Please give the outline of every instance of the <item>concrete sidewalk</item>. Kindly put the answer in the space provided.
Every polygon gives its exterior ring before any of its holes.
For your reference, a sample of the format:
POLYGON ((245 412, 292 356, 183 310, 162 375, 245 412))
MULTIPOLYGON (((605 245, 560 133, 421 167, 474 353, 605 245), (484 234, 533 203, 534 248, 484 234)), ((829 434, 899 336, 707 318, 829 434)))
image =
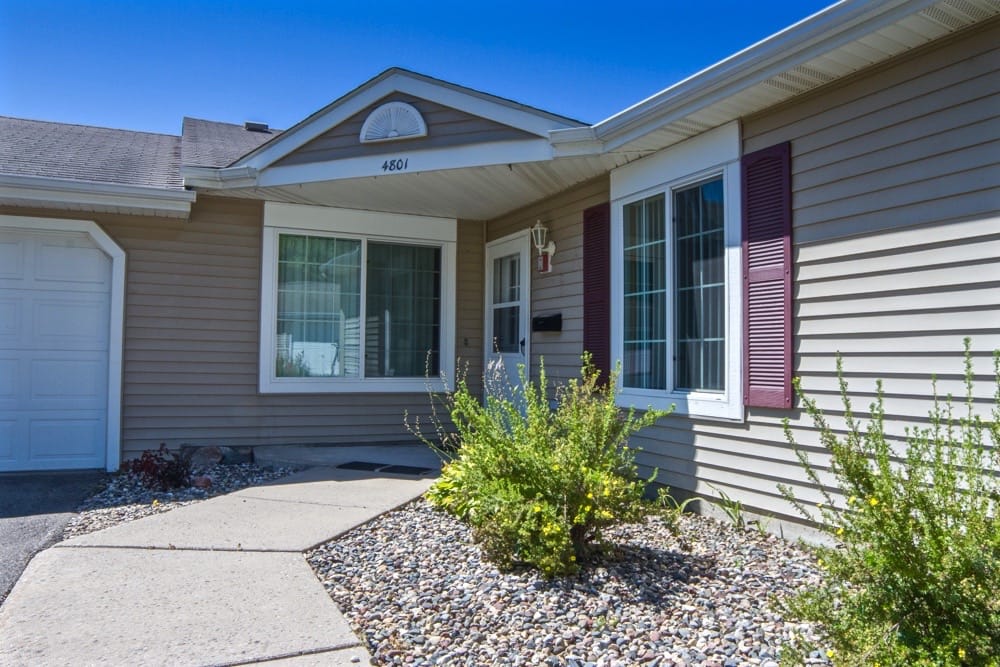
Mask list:
MULTIPOLYGON (((35 556, 0 610, 0 665, 236 665, 248 664, 329 665, 368 664, 371 658, 302 556, 302 552, 423 494, 432 478, 314 467, 266 486, 252 488, 65 541, 35 556)), ((434 466, 426 450, 401 459, 396 448, 337 448, 348 452, 327 462, 369 461, 434 466)))

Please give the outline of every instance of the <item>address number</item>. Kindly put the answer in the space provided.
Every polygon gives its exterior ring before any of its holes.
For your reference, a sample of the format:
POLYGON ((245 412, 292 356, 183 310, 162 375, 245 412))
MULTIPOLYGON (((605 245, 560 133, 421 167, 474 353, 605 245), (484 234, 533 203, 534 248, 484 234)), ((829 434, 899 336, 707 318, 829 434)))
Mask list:
POLYGON ((394 172, 406 170, 408 167, 408 158, 404 159, 390 159, 383 162, 381 167, 383 172, 394 172))

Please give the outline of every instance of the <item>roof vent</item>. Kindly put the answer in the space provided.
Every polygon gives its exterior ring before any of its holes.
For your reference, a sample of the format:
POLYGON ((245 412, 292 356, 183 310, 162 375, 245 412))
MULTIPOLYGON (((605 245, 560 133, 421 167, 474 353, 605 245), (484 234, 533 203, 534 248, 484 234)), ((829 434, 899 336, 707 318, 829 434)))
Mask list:
POLYGON ((418 110, 409 104, 401 102, 389 102, 378 107, 369 114, 361 129, 359 140, 363 143, 386 141, 427 136, 427 128, 423 118, 418 110))
POLYGON ((247 121, 243 124, 246 131, 266 133, 270 131, 267 123, 247 121))

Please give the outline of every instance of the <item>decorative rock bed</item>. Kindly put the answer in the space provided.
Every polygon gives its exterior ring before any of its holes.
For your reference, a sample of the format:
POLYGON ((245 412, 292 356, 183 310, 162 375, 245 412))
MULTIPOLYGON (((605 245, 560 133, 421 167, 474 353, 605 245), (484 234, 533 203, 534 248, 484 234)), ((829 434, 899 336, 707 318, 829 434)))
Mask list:
MULTIPOLYGON (((614 529, 606 534, 617 552, 612 559, 584 565, 578 576, 548 581, 529 571, 502 573, 483 559, 464 525, 421 500, 379 518, 307 554, 308 561, 381 665, 525 665, 616 666, 620 665, 732 667, 746 665, 776 667, 780 648, 798 631, 819 640, 812 626, 784 621, 773 602, 799 587, 818 581, 819 573, 810 554, 778 537, 735 528, 706 517, 685 514, 679 521, 685 545, 672 536, 660 517, 614 529)), ((827 662, 824 654, 814 653, 809 662, 820 665, 827 662)))

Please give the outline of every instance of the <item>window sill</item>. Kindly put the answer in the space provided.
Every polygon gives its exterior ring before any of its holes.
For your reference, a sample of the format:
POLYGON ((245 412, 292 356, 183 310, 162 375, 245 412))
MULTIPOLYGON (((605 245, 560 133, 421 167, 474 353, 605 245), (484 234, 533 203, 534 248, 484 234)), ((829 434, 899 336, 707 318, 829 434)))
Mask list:
POLYGON ((348 378, 340 379, 318 378, 269 378, 261 381, 259 389, 261 394, 326 394, 349 393, 419 394, 444 392, 448 389, 441 378, 382 378, 364 379, 348 378))
POLYGON ((745 419, 744 407, 740 398, 727 395, 720 395, 688 393, 671 393, 638 389, 621 388, 617 398, 617 404, 621 407, 642 410, 650 408, 667 410, 674 406, 671 416, 677 416, 720 421, 743 423, 745 419))

